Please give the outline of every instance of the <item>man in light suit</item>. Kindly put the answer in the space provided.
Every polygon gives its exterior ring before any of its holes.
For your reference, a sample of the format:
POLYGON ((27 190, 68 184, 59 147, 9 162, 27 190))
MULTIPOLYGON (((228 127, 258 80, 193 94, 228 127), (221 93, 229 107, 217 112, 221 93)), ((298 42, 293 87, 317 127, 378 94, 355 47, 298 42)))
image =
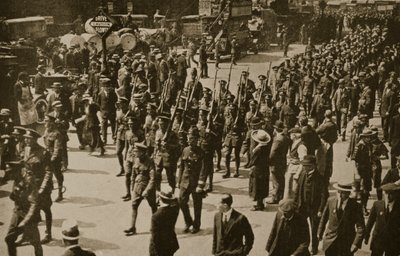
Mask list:
POLYGON ((368 244, 372 227, 375 226, 372 234, 371 247, 372 256, 395 256, 400 255, 400 222, 398 221, 400 217, 400 185, 393 183, 389 183, 381 187, 385 194, 384 200, 375 201, 371 209, 370 215, 366 227, 365 244, 368 244))
POLYGON ((254 241, 254 235, 250 224, 246 217, 232 208, 233 199, 231 194, 223 194, 219 206, 219 212, 215 214, 214 221, 214 226, 213 241, 212 254, 216 256, 245 256, 249 254, 252 248, 254 241))
POLYGON ((354 198, 350 198, 350 194, 352 190, 351 184, 345 184, 339 183, 333 185, 338 191, 337 196, 329 198, 325 206, 321 219, 318 231, 319 239, 323 241, 323 248, 326 256, 352 256, 357 250, 361 248, 365 227, 362 210, 360 205, 354 198), (325 238, 323 236, 325 231, 325 238))

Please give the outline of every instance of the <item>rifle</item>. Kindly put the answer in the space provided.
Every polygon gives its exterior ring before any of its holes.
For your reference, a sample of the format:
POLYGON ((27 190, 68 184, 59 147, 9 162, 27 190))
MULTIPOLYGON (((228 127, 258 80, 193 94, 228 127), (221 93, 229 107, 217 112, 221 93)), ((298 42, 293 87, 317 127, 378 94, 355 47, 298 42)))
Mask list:
POLYGON ((226 87, 227 93, 229 91, 229 87, 230 83, 232 70, 233 64, 231 61, 229 72, 227 84, 227 89, 226 87))
MULTIPOLYGON (((188 110, 189 106, 189 105, 192 101, 194 96, 195 87, 196 88, 199 81, 199 76, 197 76, 193 86, 191 90, 188 87, 186 98, 185 107, 182 114, 182 121, 180 126, 180 130, 183 130, 186 117, 186 114, 188 110)), ((178 99, 179 101, 179 96, 178 99)))
POLYGON ((234 123, 235 127, 238 123, 239 116, 240 112, 241 102, 242 101, 241 97, 242 93, 241 94, 242 84, 242 79, 243 75, 241 74, 239 82, 239 84, 237 92, 237 96, 238 108, 236 117, 234 123))
POLYGON ((213 93, 212 97, 211 106, 208 116, 208 121, 207 125, 206 130, 210 130, 212 121, 213 121, 213 115, 212 117, 214 110, 214 101, 216 93, 216 85, 218 69, 215 70, 215 75, 213 87, 213 93))
POLYGON ((257 108, 255 114, 255 116, 257 116, 260 110, 261 104, 262 95, 266 89, 268 81, 269 81, 270 73, 272 62, 269 62, 269 67, 267 73, 267 78, 263 83, 261 86, 260 90, 257 105, 258 103, 257 108))
POLYGON ((158 109, 157 110, 158 113, 162 113, 163 111, 164 106, 164 102, 167 92, 168 87, 169 87, 171 76, 171 71, 169 71, 168 78, 164 83, 164 85, 162 89, 162 92, 160 96, 160 104, 158 109))
MULTIPOLYGON (((169 136, 172 129, 173 123, 175 119, 178 106, 179 106, 179 99, 178 101, 177 99, 174 110, 172 114, 171 119, 169 123, 165 133, 162 139, 165 143, 166 142, 169 136)), ((178 99, 181 97, 182 90, 181 89, 178 93, 178 99)))

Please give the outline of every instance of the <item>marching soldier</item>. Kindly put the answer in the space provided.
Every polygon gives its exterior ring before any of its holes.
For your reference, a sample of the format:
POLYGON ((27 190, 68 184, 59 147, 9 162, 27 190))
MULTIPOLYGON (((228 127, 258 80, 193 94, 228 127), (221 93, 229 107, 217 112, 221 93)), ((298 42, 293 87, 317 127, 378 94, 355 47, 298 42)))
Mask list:
POLYGON ((348 115, 348 113, 350 105, 350 94, 348 90, 345 86, 345 81, 344 79, 340 79, 338 83, 339 87, 335 92, 332 99, 332 111, 337 114, 336 115, 336 121, 338 129, 339 134, 341 134, 342 140, 343 141, 345 140, 346 134, 348 115))
POLYGON ((114 139, 116 124, 115 125, 116 119, 116 108, 117 96, 113 87, 112 88, 111 80, 107 78, 102 78, 104 79, 100 79, 100 84, 101 90, 97 98, 97 103, 100 109, 101 114, 102 118, 101 127, 102 135, 104 144, 107 144, 107 134, 108 122, 110 122, 112 134, 113 139, 114 139))
POLYGON ((157 209, 156 201, 155 178, 155 169, 154 162, 147 154, 147 146, 142 143, 135 143, 135 149, 134 154, 136 158, 132 171, 132 205, 132 220, 130 228, 124 231, 126 234, 126 236, 131 236, 136 234, 136 221, 138 213, 138 208, 142 200, 146 199, 151 207, 152 213, 155 213, 157 209))
POLYGON ((135 163, 135 154, 134 156, 135 148, 135 144, 144 140, 144 134, 138 125, 138 120, 130 117, 128 121, 129 130, 125 133, 125 168, 126 172, 125 177, 125 181, 127 194, 121 198, 125 201, 129 201, 131 198, 131 179, 133 167, 135 163))
POLYGON ((169 116, 162 115, 158 117, 159 121, 159 129, 156 131, 155 138, 156 147, 154 155, 155 162, 156 168, 156 188, 158 192, 160 190, 162 174, 164 168, 166 170, 167 178, 169 184, 173 191, 175 190, 176 182, 176 174, 178 158, 179 158, 180 146, 178 141, 178 137, 176 133, 172 131, 167 131, 170 120, 169 116))
POLYGON ((230 172, 230 162, 232 150, 234 149, 236 170, 234 176, 235 177, 239 177, 240 157, 240 153, 243 141, 243 137, 242 132, 243 134, 245 128, 243 120, 241 117, 236 105, 230 104, 228 107, 228 112, 225 118, 225 124, 224 135, 225 139, 223 144, 225 153, 225 160, 226 172, 223 176, 223 178, 229 178, 231 173, 230 172))
POLYGON ((72 96, 69 98, 71 106, 71 121, 72 125, 76 128, 77 137, 80 144, 78 148, 82 150, 85 148, 85 144, 83 138, 83 128, 84 124, 85 123, 81 122, 76 123, 75 120, 78 119, 84 115, 85 113, 84 105, 83 101, 83 97, 84 87, 87 85, 84 83, 79 83, 77 87, 75 87, 72 96))
POLYGON ((117 176, 124 176, 125 174, 124 164, 123 153, 125 146, 125 136, 126 132, 128 129, 128 124, 127 124, 129 113, 128 99, 124 97, 120 97, 117 102, 117 109, 118 107, 116 118, 116 141, 117 139, 116 148, 116 152, 118 159, 120 167, 120 173, 117 174, 117 176))
POLYGON ((198 103, 203 96, 203 87, 201 83, 198 79, 197 69, 195 68, 194 67, 191 71, 191 80, 187 83, 186 87, 188 88, 188 92, 192 95, 187 95, 188 97, 191 96, 193 100, 195 100, 196 103, 198 103))
POLYGON ((61 160, 61 169, 62 171, 66 171, 68 167, 68 150, 67 143, 69 140, 68 136, 68 132, 69 126, 68 117, 63 111, 64 106, 61 101, 55 101, 54 100, 53 105, 54 112, 50 113, 55 119, 56 128, 60 133, 62 137, 61 160))
POLYGON ((186 226, 184 232, 187 233, 190 231, 194 234, 200 230, 201 220, 202 202, 204 195, 204 187, 206 179, 205 170, 203 165, 204 161, 204 151, 198 146, 199 132, 196 127, 190 127, 188 134, 188 146, 183 149, 181 160, 182 162, 180 167, 178 185, 180 190, 179 197, 179 202, 184 218, 186 226), (194 221, 192 218, 190 213, 188 204, 190 195, 192 196, 194 209, 194 221), (193 226, 192 230, 189 229, 193 226))
POLYGON ((374 134, 371 141, 372 149, 372 171, 374 187, 376 190, 378 200, 382 200, 381 179, 382 181, 382 167, 381 158, 385 159, 389 159, 389 155, 388 154, 389 152, 387 148, 381 140, 379 139, 378 134, 378 128, 374 126, 369 127, 373 132, 374 134))
MULTIPOLYGON (((39 195, 38 188, 35 181, 35 177, 31 170, 27 168, 23 168, 21 178, 15 181, 12 192, 9 199, 13 200, 15 205, 10 224, 5 240, 7 247, 9 256, 17 256, 17 250, 16 241, 19 235, 24 234, 25 237, 29 237, 30 243, 34 248, 35 256, 43 256, 43 250, 40 241, 40 236, 38 228, 38 222, 40 221, 39 206, 39 195)), ((29 130, 27 134, 32 134, 29 130)))

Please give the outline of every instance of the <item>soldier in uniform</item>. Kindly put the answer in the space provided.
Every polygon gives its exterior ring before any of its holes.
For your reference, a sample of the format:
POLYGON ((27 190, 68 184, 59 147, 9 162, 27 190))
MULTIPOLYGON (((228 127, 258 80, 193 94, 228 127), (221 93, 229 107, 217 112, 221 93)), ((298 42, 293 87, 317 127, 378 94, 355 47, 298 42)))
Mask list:
POLYGON ((144 140, 144 132, 141 130, 137 119, 130 117, 128 121, 129 130, 126 131, 125 138, 125 168, 126 172, 125 177, 125 181, 127 194, 121 198, 125 201, 129 201, 131 198, 131 183, 132 170, 135 163, 135 154, 134 156, 135 149, 135 144, 144 140))
POLYGON ((256 90, 255 82, 248 78, 249 76, 249 72, 247 71, 242 71, 242 76, 241 85, 239 86, 244 86, 245 88, 246 89, 242 90, 244 93, 244 101, 247 102, 252 99, 254 99, 253 94, 256 90))
POLYGON ((310 113, 311 108, 313 99, 313 95, 315 94, 316 88, 316 82, 312 75, 312 70, 308 68, 306 76, 302 79, 301 90, 301 95, 303 107, 307 115, 311 114, 310 113))
POLYGON ((116 146, 116 152, 118 159, 120 167, 120 173, 117 174, 117 176, 124 176, 125 174, 124 164, 123 153, 125 146, 125 134, 128 129, 128 127, 127 123, 129 114, 128 99, 124 97, 120 97, 117 102, 117 106, 118 108, 116 118, 116 137, 117 141, 116 146))
POLYGON ((184 232, 196 233, 200 230, 201 220, 202 202, 204 194, 204 187, 206 179, 205 170, 203 165, 204 161, 204 151, 198 146, 199 132, 196 127, 190 127, 188 134, 188 146, 183 149, 179 174, 178 186, 180 190, 179 197, 179 202, 184 218, 186 226, 184 232), (194 211, 194 221, 192 218, 190 213, 188 204, 190 195, 192 196, 194 211), (192 230, 189 229, 193 226, 192 230))
POLYGON ((374 187, 376 190, 378 200, 382 200, 381 180, 382 178, 382 169, 381 158, 385 159, 389 159, 388 150, 384 143, 379 139, 378 134, 378 129, 375 125, 370 127, 374 134, 371 141, 372 149, 372 170, 374 187))
POLYGON ((63 110, 64 106, 61 101, 55 101, 53 102, 53 106, 54 112, 50 113, 55 119, 56 128, 61 134, 62 138, 61 159, 61 169, 62 171, 66 171, 68 167, 68 150, 67 143, 69 140, 67 132, 68 132, 69 126, 68 117, 63 110))
POLYGON ((332 99, 332 111, 337 114, 336 115, 336 122, 338 127, 338 131, 342 138, 342 141, 344 141, 346 136, 347 123, 348 117, 348 113, 350 105, 350 94, 348 90, 345 86, 345 80, 343 79, 338 80, 339 87, 335 92, 332 99))
POLYGON ((146 143, 145 143, 148 148, 148 152, 150 156, 153 154, 155 146, 155 142, 156 122, 156 115, 157 117, 156 110, 157 106, 156 105, 152 103, 148 103, 146 107, 147 115, 146 113, 145 121, 143 127, 145 138, 146 143))
POLYGON ((80 144, 79 149, 83 150, 85 147, 83 139, 83 128, 84 124, 85 123, 81 122, 76 123, 75 121, 80 118, 85 114, 84 105, 82 95, 83 97, 84 87, 87 85, 84 83, 79 83, 77 87, 75 87, 72 96, 69 98, 71 106, 71 121, 72 125, 76 128, 77 137, 80 144))
POLYGON ((226 172, 223 176, 223 178, 230 178, 230 162, 232 150, 234 149, 236 170, 234 176, 235 177, 239 177, 240 157, 240 153, 243 141, 243 137, 242 133, 244 132, 245 126, 244 121, 241 117, 236 105, 230 104, 228 107, 228 112, 225 118, 225 126, 224 133, 225 139, 223 144, 225 153, 225 160, 226 172))
MULTIPOLYGON (((43 250, 40 241, 40 236, 38 228, 38 222, 40 221, 39 204, 39 192, 35 180, 36 178, 29 168, 23 168, 21 172, 21 177, 15 181, 12 192, 10 195, 10 199, 14 201, 15 207, 11 219, 9 228, 5 240, 7 247, 9 256, 17 256, 17 250, 16 241, 19 235, 24 234, 25 237, 29 237, 30 243, 34 248, 35 256, 43 256, 43 250)), ((31 130, 27 133, 31 136, 31 130)))
POLYGON ((284 125, 288 130, 294 127, 297 122, 297 116, 299 115, 300 111, 299 107, 296 104, 295 106, 295 102, 294 98, 290 98, 287 100, 289 100, 287 104, 283 105, 280 114, 280 119, 284 124, 284 125))
POLYGON ((101 127, 102 135, 104 144, 107 144, 107 134, 108 122, 110 122, 112 134, 113 139, 114 139, 116 124, 115 125, 116 119, 116 109, 115 105, 118 99, 114 89, 111 84, 111 80, 107 78, 102 78, 104 79, 100 79, 100 84, 101 90, 97 98, 97 103, 100 109, 102 118, 101 127))
POLYGON ((186 95, 188 96, 192 96, 192 99, 195 100, 196 103, 198 103, 203 96, 203 87, 200 81, 198 81, 197 73, 197 69, 195 68, 194 67, 191 71, 191 81, 188 82, 186 86, 188 88, 188 92, 192 95, 186 95))
POLYGON ((173 191, 175 190, 176 182, 176 174, 178 158, 179 158, 180 147, 177 134, 171 130, 167 133, 168 126, 170 121, 169 117, 165 115, 158 116, 159 122, 159 128, 156 132, 155 137, 156 148, 154 154, 155 163, 156 167, 156 188, 158 192, 160 190, 162 174, 163 169, 167 170, 166 171, 168 183, 173 191))
POLYGON ((147 154, 147 146, 142 143, 135 143, 135 149, 134 154, 136 158, 132 171, 132 211, 132 220, 130 228, 124 231, 126 234, 126 236, 131 236, 136 234, 136 221, 138 213, 138 208, 142 200, 146 199, 151 207, 152 213, 155 213, 157 209, 156 201, 155 178, 155 167, 154 162, 147 154))

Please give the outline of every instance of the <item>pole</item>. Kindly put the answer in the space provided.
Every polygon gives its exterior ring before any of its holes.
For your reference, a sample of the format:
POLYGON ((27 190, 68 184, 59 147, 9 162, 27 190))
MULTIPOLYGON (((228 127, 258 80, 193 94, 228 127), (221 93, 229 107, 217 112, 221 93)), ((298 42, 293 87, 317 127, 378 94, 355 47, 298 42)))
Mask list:
POLYGON ((102 43, 102 72, 104 73, 108 73, 107 56, 106 40, 107 36, 103 36, 101 39, 102 43))

